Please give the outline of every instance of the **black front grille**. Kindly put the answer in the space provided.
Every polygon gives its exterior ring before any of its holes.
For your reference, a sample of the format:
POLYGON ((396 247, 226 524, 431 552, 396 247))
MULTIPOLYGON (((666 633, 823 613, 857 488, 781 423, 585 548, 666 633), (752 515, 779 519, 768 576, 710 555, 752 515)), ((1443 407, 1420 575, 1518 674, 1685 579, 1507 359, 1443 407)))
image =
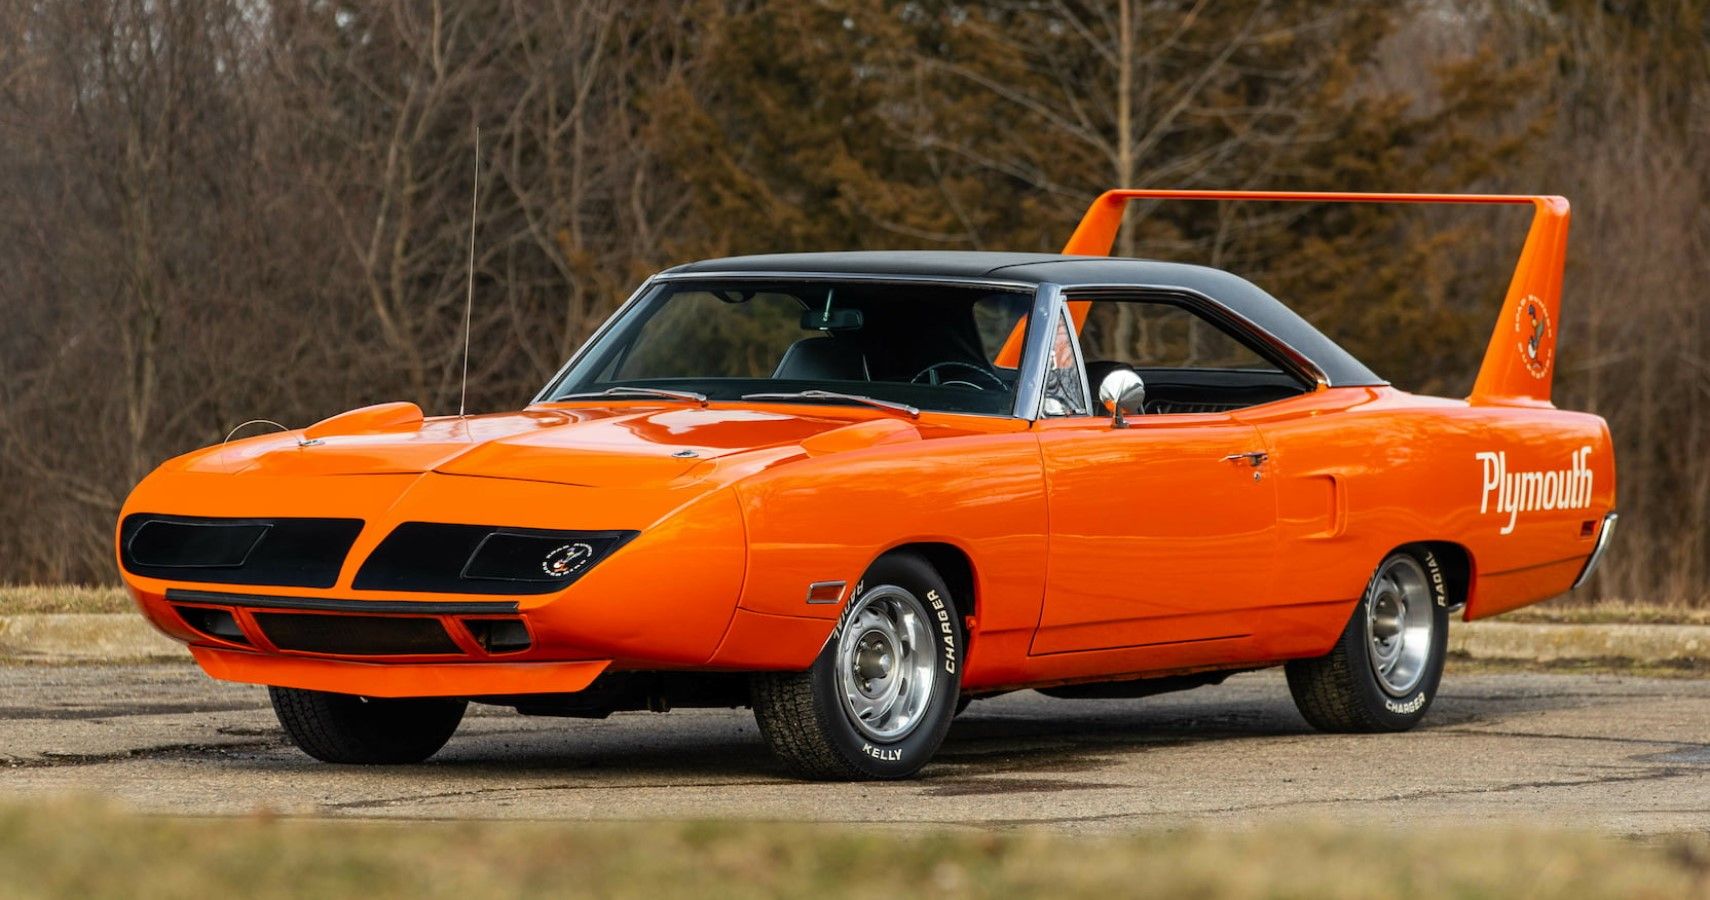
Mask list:
POLYGON ((253 613, 254 618, 269 641, 282 650, 347 655, 425 655, 456 654, 462 652, 439 620, 430 618, 280 613, 253 613))
POLYGON ((564 531, 406 521, 395 528, 374 550, 356 573, 353 585, 357 590, 525 595, 560 591, 636 535, 636 531, 564 531))
POLYGON ((120 528, 120 557, 126 571, 136 575, 185 582, 326 588, 335 585, 344 560, 363 526, 362 520, 326 518, 262 518, 252 519, 174 516, 138 512, 125 518, 120 528))

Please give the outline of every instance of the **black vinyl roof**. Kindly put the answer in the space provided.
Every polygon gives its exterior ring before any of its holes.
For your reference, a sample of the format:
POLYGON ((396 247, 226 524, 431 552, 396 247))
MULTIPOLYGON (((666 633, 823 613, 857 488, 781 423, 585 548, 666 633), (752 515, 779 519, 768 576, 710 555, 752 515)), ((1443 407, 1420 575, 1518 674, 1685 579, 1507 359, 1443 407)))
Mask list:
POLYGON ((1184 289, 1209 297, 1289 346, 1318 366, 1332 386, 1382 385, 1385 381, 1273 296, 1248 281, 1224 270, 1189 264, 1136 259, 1033 253, 959 251, 855 251, 839 252, 754 255, 703 260, 665 270, 672 275, 764 273, 801 274, 805 276, 841 275, 929 277, 1005 280, 1032 284, 1055 283, 1067 290, 1094 285, 1184 289))

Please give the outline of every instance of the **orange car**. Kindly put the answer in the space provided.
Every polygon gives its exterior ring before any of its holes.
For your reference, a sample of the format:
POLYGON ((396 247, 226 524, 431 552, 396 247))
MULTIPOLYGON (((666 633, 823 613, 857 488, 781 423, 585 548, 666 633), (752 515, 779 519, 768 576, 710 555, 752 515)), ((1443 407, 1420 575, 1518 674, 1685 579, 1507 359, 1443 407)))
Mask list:
POLYGON ((117 523, 117 558, 140 609, 216 678, 267 685, 286 733, 312 757, 346 764, 422 761, 448 741, 470 701, 508 706, 527 714, 598 717, 620 710, 752 706, 767 743, 797 773, 816 778, 899 778, 922 768, 967 700, 1028 687, 1061 697, 1131 697, 1219 682, 1230 673, 1281 664, 1305 719, 1325 731, 1398 731, 1419 722, 1437 692, 1451 614, 1486 617, 1569 590, 1595 568, 1615 521, 1612 445, 1603 420, 1550 405, 1568 210, 1561 197, 1376 195, 1113 191, 1097 200, 1062 255, 959 252, 803 254, 722 259, 677 267, 649 279, 523 411, 427 419, 409 402, 355 409, 309 427, 204 449, 166 462, 133 490, 117 523), (1214 268, 1107 257, 1125 202, 1135 198, 1532 204, 1535 218, 1470 398, 1442 399, 1400 392, 1253 283, 1214 268))

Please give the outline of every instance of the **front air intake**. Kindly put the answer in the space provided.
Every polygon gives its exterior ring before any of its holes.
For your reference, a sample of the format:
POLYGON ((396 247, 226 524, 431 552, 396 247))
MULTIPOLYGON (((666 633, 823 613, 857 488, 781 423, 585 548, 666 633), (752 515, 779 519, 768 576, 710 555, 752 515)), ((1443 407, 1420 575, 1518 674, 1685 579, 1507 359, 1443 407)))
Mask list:
POLYGON ((251 643, 238 624, 233 614, 230 610, 185 606, 173 606, 174 609, 185 623, 197 631, 209 637, 227 642, 247 645, 251 643))
POLYGON ((501 654, 522 652, 530 648, 532 641, 531 635, 521 619, 463 619, 462 623, 479 645, 490 654, 501 654))
POLYGON ((430 655, 458 654, 462 652, 439 621, 434 618, 256 612, 253 617, 269 641, 279 650, 342 655, 373 656, 430 655))

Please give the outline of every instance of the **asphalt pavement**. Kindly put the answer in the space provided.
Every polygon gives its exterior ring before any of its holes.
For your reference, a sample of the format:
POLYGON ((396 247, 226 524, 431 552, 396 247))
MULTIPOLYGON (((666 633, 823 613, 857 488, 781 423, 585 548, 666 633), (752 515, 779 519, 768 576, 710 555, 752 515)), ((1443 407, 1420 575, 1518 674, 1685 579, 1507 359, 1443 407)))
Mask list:
POLYGON ((1637 833, 1710 830, 1710 681, 1605 675, 1449 673, 1425 727, 1399 735, 1339 736, 1313 733, 1296 714, 1279 671, 1237 675, 1223 685, 1139 700, 1055 700, 1029 691, 975 703, 957 722, 936 761, 915 780, 900 783, 816 784, 791 780, 769 756, 746 709, 617 714, 606 720, 525 718, 505 709, 475 707, 447 749, 420 767, 334 767, 312 761, 284 742, 262 688, 213 682, 189 665, 159 665, 0 665, 0 796, 15 802, 68 794, 101 795, 143 812, 193 815, 253 814, 363 818, 635 820, 722 818, 1004 828, 1033 825, 1076 830, 1246 824, 1275 819, 1457 825, 1515 820, 1637 833))

